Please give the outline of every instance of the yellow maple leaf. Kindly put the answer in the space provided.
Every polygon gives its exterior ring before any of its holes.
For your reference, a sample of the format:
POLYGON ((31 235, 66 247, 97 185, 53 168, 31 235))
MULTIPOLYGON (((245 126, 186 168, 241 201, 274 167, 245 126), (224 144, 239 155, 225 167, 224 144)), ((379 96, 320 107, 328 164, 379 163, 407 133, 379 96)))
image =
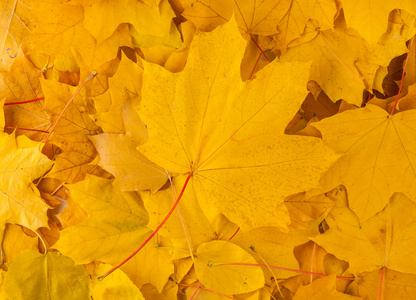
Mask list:
POLYGON ((416 110, 410 110, 390 116, 387 112, 374 105, 368 105, 364 108, 348 111, 312 124, 322 132, 324 142, 336 151, 345 153, 327 172, 323 178, 322 183, 326 190, 332 189, 341 183, 345 185, 348 192, 349 206, 357 215, 362 223, 366 221, 385 206, 394 192, 404 192, 412 199, 416 199, 415 170, 414 143, 412 142, 416 137, 414 129, 416 110))
POLYGON ((289 48, 281 57, 282 61, 312 61, 310 80, 315 80, 324 91, 334 102, 341 99, 353 104, 360 106, 362 101, 362 92, 364 88, 370 88, 373 81, 374 75, 379 66, 377 59, 374 55, 368 48, 365 41, 354 32, 337 29, 333 31, 327 30, 316 35, 316 37, 307 43, 303 43, 295 47, 289 48))
POLYGON ((385 267, 403 273, 414 273, 416 269, 416 260, 412 254, 412 246, 415 241, 415 224, 414 219, 416 215, 416 204, 400 193, 395 193, 391 198, 388 204, 384 209, 361 225, 353 212, 345 207, 334 207, 331 211, 329 216, 326 220, 330 229, 323 234, 312 239, 326 250, 339 258, 349 262, 351 271, 356 274, 366 272, 370 272, 385 267))
POLYGON ((239 66, 243 53, 244 41, 237 30, 235 22, 231 21, 211 33, 198 32, 192 44, 187 64, 183 72, 176 74, 170 73, 159 66, 145 63, 144 80, 139 114, 149 130, 149 141, 137 148, 150 160, 172 172, 185 175, 193 174, 191 182, 203 210, 211 222, 216 217, 219 211, 241 227, 247 229, 259 226, 273 225, 285 228, 289 220, 287 211, 283 204, 284 197, 300 189, 308 189, 316 185, 319 175, 334 159, 334 155, 316 139, 283 135, 284 128, 306 95, 305 87, 309 64, 275 62, 264 68, 253 82, 242 83, 240 77, 239 66))

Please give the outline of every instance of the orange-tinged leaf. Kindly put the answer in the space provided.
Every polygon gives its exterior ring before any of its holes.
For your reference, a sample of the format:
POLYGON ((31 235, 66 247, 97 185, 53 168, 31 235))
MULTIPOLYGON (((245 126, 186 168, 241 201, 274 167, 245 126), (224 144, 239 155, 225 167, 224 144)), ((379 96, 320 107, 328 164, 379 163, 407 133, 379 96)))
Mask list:
MULTIPOLYGON (((109 275, 107 279, 99 282, 96 278, 93 278, 92 285, 92 296, 94 300, 108 300, 106 299, 120 300, 129 299, 144 300, 143 296, 137 286, 135 286, 125 273, 124 274, 121 270, 117 270, 110 275, 109 275)), ((108 265, 103 265, 101 264, 96 267, 95 271, 97 276, 99 276, 107 271, 112 267, 108 265)))
POLYGON ((33 299, 46 300, 52 299, 77 300, 90 299, 91 291, 91 282, 89 277, 85 270, 82 266, 75 266, 71 259, 56 252, 50 252, 44 255, 31 250, 27 250, 19 255, 14 261, 10 267, 5 279, 5 288, 8 295, 11 299, 33 299))
POLYGON ((265 282, 264 275, 260 267, 234 265, 220 265, 234 262, 239 263, 257 264, 252 256, 241 248, 231 243, 224 241, 212 241, 200 245, 197 251, 195 261, 195 268, 199 279, 204 286, 228 294, 238 294, 250 292, 262 287, 265 282))
POLYGON ((327 172, 322 180, 326 191, 340 184, 344 184, 348 192, 349 206, 359 217, 360 222, 364 222, 385 206, 394 192, 404 192, 412 199, 416 199, 415 171, 416 167, 415 146, 413 142, 416 138, 416 110, 410 110, 390 116, 387 112, 374 105, 368 105, 364 108, 347 111, 313 124, 317 128, 322 132, 324 142, 336 151, 345 153, 327 172))
MULTIPOLYGON (((100 132, 99 126, 94 124, 85 110, 84 103, 75 101, 71 103, 57 124, 50 139, 48 140, 48 144, 53 144, 59 147, 63 152, 56 155, 56 162, 48 177, 56 178, 69 183, 74 183, 83 179, 87 172, 94 173, 94 167, 84 165, 93 161, 97 154, 96 150, 94 146, 87 136, 93 134, 100 132)), ((41 81, 46 100, 44 110, 50 115, 53 122, 57 119, 62 110, 76 90, 76 88, 50 80, 46 80, 42 79, 41 81)))
MULTIPOLYGON (((5 72, 1 72, 0 81, 0 91, 2 91, 2 97, 6 98, 6 103, 23 102, 28 100, 41 98, 43 94, 39 80, 43 73, 35 67, 25 56, 22 55, 15 59, 9 71, 5 72)), ((6 126, 42 130, 47 130, 50 123, 48 115, 42 110, 44 101, 40 99, 39 101, 28 103, 4 106, 6 126)), ((34 140, 41 141, 44 133, 32 131, 23 131, 19 130, 15 133, 18 135, 24 134, 34 140)), ((10 127, 7 132, 14 131, 10 127)))
POLYGON ((416 204, 400 193, 397 193, 392 196, 388 205, 380 212, 360 226, 357 217, 348 209, 344 207, 334 207, 326 220, 331 228, 323 234, 312 239, 338 258, 348 261, 350 264, 350 270, 355 273, 369 272, 384 267, 404 273, 414 273, 416 269, 416 260, 412 254, 416 236, 415 232, 416 226, 414 219, 416 215, 416 204))
POLYGON ((135 245, 139 244, 143 236, 148 233, 148 229, 144 227, 148 220, 147 212, 143 208, 138 195, 134 192, 116 192, 112 191, 111 180, 88 175, 85 180, 75 184, 66 186, 70 189, 72 197, 88 214, 88 218, 82 223, 72 227, 67 228, 61 232, 61 237, 54 247, 64 254, 72 258, 77 263, 89 263, 95 260, 108 261, 116 259, 120 256, 125 255, 132 250, 135 245))
POLYGON ((287 211, 283 204, 284 197, 296 191, 310 188, 316 185, 319 175, 336 157, 317 139, 282 135, 287 123, 295 113, 306 94, 305 87, 309 64, 273 62, 260 71, 254 81, 241 83, 239 66, 243 53, 244 42, 233 21, 218 28, 212 33, 197 33, 192 44, 187 64, 183 72, 176 74, 170 73, 159 66, 145 63, 142 99, 139 106, 139 113, 149 132, 149 141, 138 148, 147 158, 170 171, 179 174, 193 173, 190 183, 194 188, 202 209, 212 222, 220 211, 231 221, 244 229, 272 225, 286 227, 288 223, 287 211))
POLYGON ((33 142, 22 136, 16 140, 14 134, 8 135, 3 132, 0 136, 0 171, 0 197, 1 207, 0 212, 2 224, 7 223, 19 224, 34 230, 40 227, 48 227, 48 219, 46 213, 48 206, 42 201, 36 188, 32 185, 32 181, 44 175, 47 170, 49 170, 53 163, 39 152, 40 143, 33 142), (25 145, 19 148, 19 144, 25 145))

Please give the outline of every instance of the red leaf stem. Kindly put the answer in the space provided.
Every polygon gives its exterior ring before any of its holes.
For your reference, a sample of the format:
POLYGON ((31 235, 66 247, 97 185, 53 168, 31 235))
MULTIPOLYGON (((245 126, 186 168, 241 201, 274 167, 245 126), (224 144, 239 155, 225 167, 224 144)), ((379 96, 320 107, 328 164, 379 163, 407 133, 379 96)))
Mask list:
MULTIPOLYGON (((251 266, 254 266, 266 268, 277 269, 281 270, 294 272, 299 273, 308 274, 325 277, 325 276, 329 276, 326 274, 319 273, 304 271, 298 270, 280 267, 263 265, 261 264, 239 263, 217 263, 219 264, 214 264, 211 266, 231 265, 251 266)), ((355 277, 348 277, 336 276, 337 279, 349 280, 354 281, 355 279, 355 277)))
POLYGON ((173 212, 176 208, 179 202, 183 195, 189 181, 193 174, 189 173, 187 177, 180 193, 174 204, 166 216, 158 226, 142 244, 131 254, 124 260, 119 264, 108 271, 103 275, 99 277, 98 276, 98 280, 102 280, 117 269, 119 268, 127 262, 141 250, 156 234, 169 218, 173 212))
POLYGON ((44 97, 39 97, 41 98, 38 98, 30 100, 25 101, 17 102, 4 103, 5 107, 7 105, 16 105, 28 103, 39 101, 45 99, 44 97))

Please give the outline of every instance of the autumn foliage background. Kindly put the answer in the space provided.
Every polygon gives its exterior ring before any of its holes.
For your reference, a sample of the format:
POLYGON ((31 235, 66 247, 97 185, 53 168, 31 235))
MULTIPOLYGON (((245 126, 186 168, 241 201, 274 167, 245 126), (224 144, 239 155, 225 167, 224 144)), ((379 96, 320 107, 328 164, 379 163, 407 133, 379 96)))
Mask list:
POLYGON ((2 268, 0 272, 0 299, 395 299, 416 299, 416 202, 416 52, 413 37, 416 32, 416 1, 324 0, 207 1, 181 0, 68 0, 15 0, 1 2, 0 39, 0 99, 1 107, 0 122, 5 131, 0 136, 0 228, 2 268), (120 268, 102 278, 142 244, 143 248, 120 268), (156 230, 153 238, 144 242, 156 230))

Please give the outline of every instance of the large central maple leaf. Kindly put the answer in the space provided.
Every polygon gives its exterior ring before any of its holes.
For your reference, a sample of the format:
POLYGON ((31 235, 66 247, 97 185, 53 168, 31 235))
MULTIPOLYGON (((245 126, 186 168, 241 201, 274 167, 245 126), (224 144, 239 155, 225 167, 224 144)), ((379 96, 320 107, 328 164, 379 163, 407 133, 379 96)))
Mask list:
POLYGON ((285 228, 290 221, 283 200, 289 194, 316 187, 321 173, 331 164, 336 156, 316 138, 289 136, 283 134, 286 125, 296 112, 306 95, 306 86, 310 65, 306 63, 286 63, 274 62, 257 75, 257 79, 250 82, 242 82, 240 76, 240 66, 245 44, 233 20, 211 33, 198 32, 191 47, 187 64, 183 72, 174 74, 157 65, 144 63, 142 100, 139 106, 139 113, 149 132, 149 141, 138 148, 147 158, 179 176, 193 174, 190 183, 206 215, 212 221, 220 212, 244 229, 262 226, 277 226, 285 228))

